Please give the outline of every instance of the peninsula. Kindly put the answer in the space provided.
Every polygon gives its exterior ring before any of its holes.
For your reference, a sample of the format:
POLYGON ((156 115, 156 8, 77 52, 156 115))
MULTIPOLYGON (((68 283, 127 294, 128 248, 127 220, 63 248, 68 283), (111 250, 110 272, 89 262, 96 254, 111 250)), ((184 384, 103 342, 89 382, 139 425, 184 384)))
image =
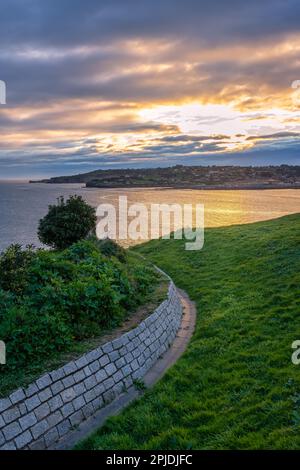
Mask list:
POLYGON ((31 183, 38 182, 53 184, 66 183, 84 183, 86 187, 103 188, 165 187, 183 189, 261 189, 300 188, 300 166, 291 166, 287 165, 258 167, 226 166, 189 166, 177 165, 172 167, 160 168, 123 169, 96 170, 91 172, 69 176, 65 176, 55 177, 38 181, 31 181, 31 183))

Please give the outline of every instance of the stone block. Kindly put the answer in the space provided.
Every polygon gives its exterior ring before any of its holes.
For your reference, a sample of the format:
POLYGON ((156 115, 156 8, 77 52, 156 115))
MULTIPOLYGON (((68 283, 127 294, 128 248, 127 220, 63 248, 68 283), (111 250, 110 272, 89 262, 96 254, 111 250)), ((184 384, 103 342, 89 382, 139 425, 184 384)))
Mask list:
POLYGON ((122 367, 126 365, 125 359, 122 357, 116 361, 115 364, 117 368, 117 369, 121 369, 122 367))
POLYGON ((74 384, 73 390, 74 388, 75 396, 79 396, 83 394, 86 390, 85 386, 83 382, 80 383, 75 385, 74 384))
POLYGON ((105 354, 109 353, 113 351, 112 343, 110 342, 106 343, 106 344, 102 346, 102 349, 105 354))
POLYGON ((31 411, 36 408, 42 403, 37 395, 35 395, 30 398, 28 398, 25 402, 26 407, 28 411, 31 411))
POLYGON ((33 442, 29 445, 30 450, 45 450, 46 446, 45 442, 44 437, 40 438, 40 439, 33 442))
POLYGON ((60 408, 63 404, 61 397, 58 395, 49 400, 48 404, 50 408, 51 412, 53 412, 60 408))
POLYGON ((136 371, 139 367, 139 365, 136 359, 135 359, 130 363, 132 364, 130 364, 133 371, 136 371))
POLYGON ((52 392, 50 387, 47 388, 41 391, 38 395, 39 398, 41 402, 44 402, 48 400, 52 397, 52 392))
POLYGON ((52 394, 55 395, 61 392, 64 388, 63 383, 61 381, 57 381, 59 382, 54 383, 51 387, 52 394))
POLYGON ((90 363, 95 361, 99 359, 103 354, 103 352, 101 348, 97 348, 87 353, 86 356, 87 362, 90 363))
POLYGON ((61 437, 68 433, 68 432, 71 428, 71 424, 69 420, 67 419, 61 422, 61 423, 57 425, 57 430, 60 437, 61 437))
POLYGON ((96 398, 96 394, 94 389, 88 391, 84 394, 84 398, 87 404, 88 403, 89 403, 96 398))
POLYGON ((77 397, 72 403, 75 411, 79 410, 80 409, 85 405, 85 401, 83 396, 79 396, 81 397, 77 397))
POLYGON ((95 378, 97 383, 104 381, 108 376, 105 370, 103 369, 99 370, 95 375, 95 378))
POLYGON ((11 401, 7 398, 3 398, 5 399, 0 399, 0 413, 6 410, 10 407, 12 406, 12 405, 11 401))
POLYGON ((72 375, 70 375, 68 376, 62 380, 64 387, 67 388, 72 387, 70 386, 74 385, 75 381, 72 375))
POLYGON ((17 406, 13 406, 15 407, 10 408, 2 413, 2 417, 4 420, 6 424, 8 424, 16 420, 20 417, 20 412, 17 406))
POLYGON ((102 356, 99 360, 100 366, 103 367, 107 365, 110 361, 108 355, 106 354, 102 356))
POLYGON ((22 388, 19 388, 19 389, 12 393, 9 397, 10 400, 12 404, 14 404, 18 403, 26 398, 25 394, 22 388))
POLYGON ((53 444, 59 439, 59 435, 57 429, 55 428, 53 428, 44 435, 45 443, 47 448, 53 444))
POLYGON ((24 431, 31 427, 37 423, 37 419, 33 411, 30 413, 20 418, 19 421, 21 427, 23 431, 24 431))
POLYGON ((120 349, 123 345, 124 343, 122 337, 118 338, 116 338, 116 339, 112 341, 112 348, 115 350, 120 349))
POLYGON ((119 354, 118 350, 116 350, 112 351, 110 354, 109 352, 109 357, 111 362, 115 362, 116 360, 120 358, 120 354, 119 354))
POLYGON ((32 435, 31 435, 30 431, 25 431, 17 437, 16 436, 15 442, 17 449, 21 449, 28 445, 33 439, 32 435))
POLYGON ((72 414, 69 419, 70 419, 71 426, 74 427, 78 426, 84 419, 84 416, 82 411, 80 410, 72 414))
POLYGON ((95 398, 92 403, 94 410, 97 410, 103 407, 104 401, 102 397, 102 396, 95 398))
POLYGON ((123 373, 119 370, 113 375, 113 379, 115 383, 116 383, 120 382, 123 378, 123 373))
POLYGON ((49 374, 53 382, 55 382, 65 377, 65 372, 63 367, 62 367, 58 369, 53 371, 49 374))
POLYGON ((128 364, 126 364, 121 370, 123 374, 124 377, 128 376, 132 371, 131 366, 128 364))
POLYGON ((75 389, 71 387, 71 388, 65 390, 61 392, 61 396, 63 403, 66 403, 73 400, 74 399, 76 394, 75 393, 75 389))
POLYGON ((15 422, 12 423, 8 425, 3 429, 3 433, 6 440, 9 441, 13 439, 18 435, 22 433, 22 430, 19 423, 15 421, 15 422))
POLYGON ((14 443, 12 442, 10 442, 5 444, 0 448, 1 452, 2 450, 4 451, 8 451, 17 450, 17 449, 14 443))
POLYGON ((63 417, 60 411, 60 410, 57 411, 48 416, 47 420, 49 428, 51 428, 55 426, 63 420, 63 417))
POLYGON ((91 363, 90 363, 89 367, 93 374, 95 374, 100 368, 100 364, 98 360, 95 361, 91 363))
POLYGON ((50 408, 48 404, 49 403, 44 403, 34 410, 35 415, 38 421, 39 421, 46 417, 50 412, 50 408))
POLYGON ((52 384, 52 382, 51 378, 49 374, 45 374, 40 378, 36 380, 36 384, 39 390, 43 390, 44 389, 50 385, 52 384))
POLYGON ((105 391, 106 391, 113 387, 114 383, 114 381, 112 377, 111 377, 107 379, 103 382, 103 386, 105 387, 105 391))
POLYGON ((35 440, 36 439, 37 439, 44 434, 45 434, 48 429, 48 424, 46 419, 43 420, 39 422, 31 428, 31 432, 35 440))
POLYGON ((72 403, 67 403, 60 410, 64 418, 66 418, 71 415, 74 411, 74 408, 72 403))
POLYGON ((108 364, 105 368, 105 372, 106 372, 108 376, 112 376, 117 370, 116 366, 112 363, 108 364))
POLYGON ((95 375, 94 377, 93 375, 85 379, 84 383, 86 390, 90 390, 91 388, 95 387, 97 383, 96 380, 95 375))
POLYGON ((88 363, 86 356, 81 356, 80 358, 75 361, 76 366, 77 370, 78 370, 85 367, 88 363))
POLYGON ((85 419, 86 419, 92 415, 94 411, 94 409, 92 403, 89 403, 85 405, 82 409, 82 411, 84 415, 85 419))
POLYGON ((75 383, 81 382, 85 378, 85 374, 83 370, 82 369, 80 370, 73 375, 75 383))
POLYGON ((63 368, 65 375, 70 375, 74 373, 78 370, 77 366, 74 361, 67 363, 63 368))

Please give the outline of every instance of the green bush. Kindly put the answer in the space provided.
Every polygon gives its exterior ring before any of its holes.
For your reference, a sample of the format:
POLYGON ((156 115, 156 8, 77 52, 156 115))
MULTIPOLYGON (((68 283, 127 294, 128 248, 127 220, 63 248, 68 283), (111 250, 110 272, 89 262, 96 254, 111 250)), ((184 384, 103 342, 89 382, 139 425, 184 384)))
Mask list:
POLYGON ((38 235, 41 242, 51 247, 58 249, 65 249, 78 241, 87 237, 90 233, 95 231, 96 219, 95 209, 87 204, 82 198, 81 196, 73 195, 65 202, 63 197, 58 199, 57 205, 50 205, 48 213, 44 218, 40 220, 38 230, 38 235))
POLYGON ((22 251, 20 247, 13 246, 7 249, 0 258, 0 264, 6 268, 0 272, 0 338, 6 342, 8 363, 5 367, 5 372, 18 367, 27 367, 31 364, 38 363, 62 351, 71 350, 78 341, 99 335, 105 329, 114 327, 124 320, 129 310, 135 307, 144 300, 146 294, 156 282, 157 276, 152 269, 141 266, 140 260, 128 260, 123 264, 115 257, 104 256, 96 240, 82 240, 62 251, 37 250, 27 249, 22 251), (14 282, 14 267, 18 282, 14 282), (10 272, 9 283, 5 277, 10 272))
POLYGON ((9 247, 5 252, 1 254, 0 259, 0 288, 6 291, 10 291, 16 293, 20 293, 24 288, 26 284, 27 280, 27 269, 31 262, 34 256, 34 251, 32 246, 28 246, 23 251, 21 245, 15 244, 9 247))
POLYGON ((113 256, 117 258, 122 262, 125 262, 126 258, 126 252, 124 248, 123 248, 117 243, 113 240, 106 238, 108 239, 98 240, 98 245, 101 252, 106 256, 112 257, 113 256))
POLYGON ((57 354, 58 352, 67 350, 71 345, 73 341, 72 330, 58 313, 54 314, 43 314, 31 309, 26 305, 16 305, 7 312, 0 326, 0 335, 6 344, 7 364, 3 373, 21 367, 29 367, 42 359, 48 358, 50 354, 57 354))

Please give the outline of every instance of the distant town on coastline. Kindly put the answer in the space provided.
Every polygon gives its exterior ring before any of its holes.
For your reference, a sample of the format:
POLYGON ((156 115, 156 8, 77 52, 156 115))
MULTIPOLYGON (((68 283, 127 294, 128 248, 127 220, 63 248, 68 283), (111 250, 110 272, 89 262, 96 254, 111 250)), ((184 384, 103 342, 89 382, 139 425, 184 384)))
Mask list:
POLYGON ((124 169, 94 170, 96 171, 70 176, 65 176, 55 177, 38 181, 31 181, 33 184, 39 182, 56 184, 63 183, 82 183, 89 187, 103 188, 138 187, 159 187, 201 189, 269 189, 292 188, 300 188, 300 166, 292 166, 288 165, 256 167, 228 166, 189 166, 177 165, 172 167, 162 168, 124 169))

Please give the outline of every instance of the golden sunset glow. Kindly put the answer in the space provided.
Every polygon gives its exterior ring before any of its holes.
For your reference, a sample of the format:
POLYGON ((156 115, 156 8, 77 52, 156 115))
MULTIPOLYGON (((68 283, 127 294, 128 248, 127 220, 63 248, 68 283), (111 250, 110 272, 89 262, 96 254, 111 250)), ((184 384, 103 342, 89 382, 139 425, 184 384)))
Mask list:
MULTIPOLYGON (((193 9, 180 7, 180 16, 173 17, 174 24, 164 23, 164 10, 162 5, 162 24, 151 14, 142 28, 143 21, 132 16, 124 23, 123 3, 116 2, 115 8, 98 17, 97 30, 90 32, 81 24, 76 36, 72 27, 69 32, 57 30, 57 41, 46 28, 43 38, 38 35, 27 40, 25 34, 20 44, 17 37, 0 45, 0 64, 4 80, 7 73, 8 105, 0 109, 1 127, 0 158, 9 172, 10 166, 43 164, 50 167, 73 159, 76 164, 88 169, 92 166, 114 167, 122 162, 126 166, 140 162, 149 165, 183 163, 208 164, 222 161, 232 164, 264 162, 271 163, 294 162, 298 151, 300 128, 300 87, 290 87, 300 76, 299 64, 300 34, 295 28, 289 27, 283 32, 276 24, 267 34, 254 5, 252 14, 242 14, 238 17, 230 15, 230 5, 222 14, 210 17, 193 2, 193 9), (255 18, 258 23, 256 33, 248 34, 247 25, 255 18), (212 32, 215 22, 222 17, 222 29, 212 32), (239 31, 237 40, 234 31, 239 31)), ((141 3, 140 15, 150 11, 145 4, 141 3)))

